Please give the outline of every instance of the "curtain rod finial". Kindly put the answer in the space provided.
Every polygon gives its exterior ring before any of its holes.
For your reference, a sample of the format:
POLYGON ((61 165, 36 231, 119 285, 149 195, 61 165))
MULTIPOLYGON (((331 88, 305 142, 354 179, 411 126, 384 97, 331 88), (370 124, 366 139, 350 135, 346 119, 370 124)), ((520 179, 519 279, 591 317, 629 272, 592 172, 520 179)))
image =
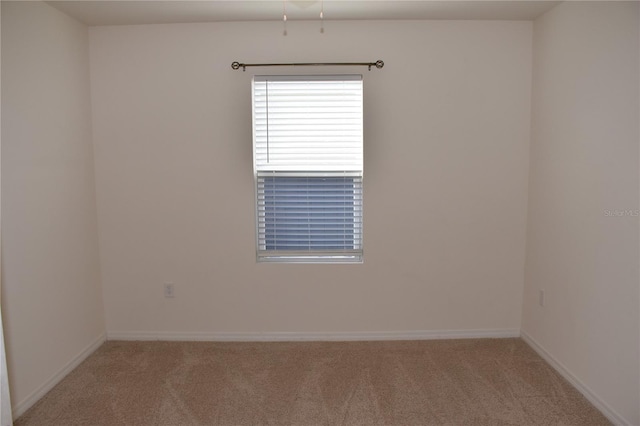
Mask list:
POLYGON ((237 62, 238 61, 234 61, 231 65, 231 66, 233 70, 237 70, 242 67, 243 71, 246 71, 246 64, 237 62))

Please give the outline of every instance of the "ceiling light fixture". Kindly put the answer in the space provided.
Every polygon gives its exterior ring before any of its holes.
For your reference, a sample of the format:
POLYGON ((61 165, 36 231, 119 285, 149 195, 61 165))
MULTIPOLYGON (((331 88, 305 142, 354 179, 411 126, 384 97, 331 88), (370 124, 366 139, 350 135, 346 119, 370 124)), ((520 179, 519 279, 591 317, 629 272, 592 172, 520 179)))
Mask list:
MULTIPOLYGON (((282 5, 283 37, 288 35, 287 26, 288 17, 287 16, 287 0, 283 0, 282 5)), ((324 0, 320 0, 320 11, 319 15, 320 21, 320 33, 324 34, 325 31, 324 26, 324 0)), ((305 8, 309 6, 308 5, 317 3, 317 1, 300 1, 290 0, 293 4, 299 7, 305 8)))
POLYGON ((287 27, 286 22, 287 24, 286 5, 286 0, 283 0, 283 26, 284 28, 283 32, 283 36, 287 36, 287 27))

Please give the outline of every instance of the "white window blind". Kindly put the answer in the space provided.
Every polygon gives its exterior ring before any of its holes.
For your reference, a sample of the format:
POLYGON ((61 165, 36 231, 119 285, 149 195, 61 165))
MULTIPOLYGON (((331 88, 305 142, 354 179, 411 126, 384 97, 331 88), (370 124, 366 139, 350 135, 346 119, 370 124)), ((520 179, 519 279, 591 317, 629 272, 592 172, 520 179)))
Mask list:
POLYGON ((256 182, 257 230, 257 253, 259 261, 353 262, 362 260, 362 194, 363 164, 362 77, 350 76, 255 76, 253 82, 254 173, 256 182))

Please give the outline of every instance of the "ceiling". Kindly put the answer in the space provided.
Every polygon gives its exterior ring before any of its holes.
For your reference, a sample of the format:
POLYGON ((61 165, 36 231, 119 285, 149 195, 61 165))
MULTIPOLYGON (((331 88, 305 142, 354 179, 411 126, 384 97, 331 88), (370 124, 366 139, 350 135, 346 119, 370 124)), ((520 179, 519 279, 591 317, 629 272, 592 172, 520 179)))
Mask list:
MULTIPOLYGON (((483 20, 532 20, 554 7, 560 1, 529 1, 525 0, 497 1, 474 0, 470 1, 453 0, 441 1, 417 0, 343 0, 307 1, 285 0, 288 20, 318 20, 322 4, 325 20, 424 19, 483 20)), ((248 1, 240 0, 212 1, 172 0, 111 0, 63 1, 53 0, 46 3, 90 26, 169 23, 181 23, 235 21, 273 21, 282 19, 284 0, 260 0, 248 1)))

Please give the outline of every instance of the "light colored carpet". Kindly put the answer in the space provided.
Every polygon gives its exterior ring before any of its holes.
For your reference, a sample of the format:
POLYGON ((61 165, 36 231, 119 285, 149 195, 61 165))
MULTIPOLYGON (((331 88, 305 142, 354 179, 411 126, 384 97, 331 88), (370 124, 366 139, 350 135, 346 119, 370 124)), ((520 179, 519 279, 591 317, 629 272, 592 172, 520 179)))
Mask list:
POLYGON ((107 342, 18 420, 15 426, 48 425, 344 425, 602 425, 610 424, 593 406, 520 339, 477 339, 417 341, 263 343, 175 342, 107 342))

